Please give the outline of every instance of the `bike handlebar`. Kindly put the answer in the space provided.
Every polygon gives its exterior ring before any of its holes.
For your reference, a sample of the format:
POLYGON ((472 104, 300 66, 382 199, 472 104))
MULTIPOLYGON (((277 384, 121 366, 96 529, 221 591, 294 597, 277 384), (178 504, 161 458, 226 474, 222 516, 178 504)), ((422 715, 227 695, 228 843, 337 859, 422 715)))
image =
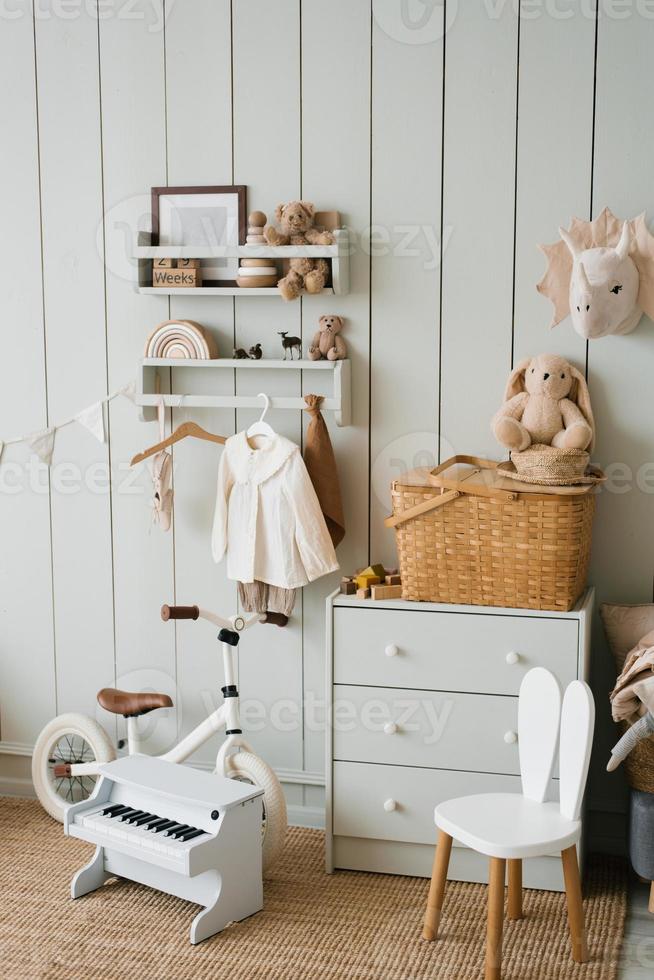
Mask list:
MULTIPOLYGON (((201 616, 201 611, 197 605, 189 606, 177 606, 164 604, 161 609, 161 617, 163 621, 187 619, 197 620, 201 616)), ((267 612, 260 618, 260 622, 275 625, 282 627, 286 626, 288 622, 288 617, 281 613, 267 612)), ((206 618, 210 618, 212 622, 213 620, 206 611, 202 615, 206 618)), ((224 625, 230 625, 226 620, 224 625)), ((218 618, 216 622, 222 622, 218 618)))
POLYGON ((198 620, 200 613, 198 605, 188 606, 172 606, 164 604, 161 609, 161 619, 166 622, 172 619, 187 619, 198 620))

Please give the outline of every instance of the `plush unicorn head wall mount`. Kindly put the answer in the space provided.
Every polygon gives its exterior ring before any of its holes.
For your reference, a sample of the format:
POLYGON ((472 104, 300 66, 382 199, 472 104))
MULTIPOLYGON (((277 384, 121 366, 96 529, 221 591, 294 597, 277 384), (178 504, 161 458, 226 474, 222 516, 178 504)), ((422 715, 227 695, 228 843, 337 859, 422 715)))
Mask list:
POLYGON ((595 339, 613 334, 622 335, 634 330, 644 312, 654 320, 654 239, 646 226, 644 213, 633 219, 620 221, 606 208, 594 221, 588 222, 573 217, 569 230, 559 229, 561 241, 540 247, 548 259, 548 266, 544 276, 537 286, 538 291, 549 298, 554 306, 552 328, 570 314, 575 331, 586 339, 595 339))

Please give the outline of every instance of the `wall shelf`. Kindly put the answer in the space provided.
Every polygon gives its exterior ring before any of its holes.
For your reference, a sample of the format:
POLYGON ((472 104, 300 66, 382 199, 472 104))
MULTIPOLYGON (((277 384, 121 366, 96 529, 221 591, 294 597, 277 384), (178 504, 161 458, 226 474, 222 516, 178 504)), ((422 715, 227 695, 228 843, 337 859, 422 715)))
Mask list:
MULTIPOLYGON (((333 387, 332 396, 323 398, 321 409, 335 412, 336 426, 347 426, 351 424, 351 364, 349 360, 325 361, 267 359, 253 360, 224 358, 208 360, 178 359, 157 359, 147 358, 140 362, 137 380, 136 403, 142 409, 141 416, 144 421, 154 421, 157 416, 157 408, 162 398, 164 406, 175 408, 261 408, 261 399, 254 395, 218 395, 185 393, 157 394, 157 372, 166 369, 216 370, 277 371, 320 371, 333 373, 333 387)), ((307 406, 302 396, 272 396, 270 400, 271 408, 302 410, 307 406)), ((266 388, 262 377, 262 390, 266 388)))
POLYGON ((244 245, 240 246, 152 246, 150 232, 139 232, 133 257, 137 260, 137 281, 136 288, 139 293, 188 296, 213 295, 252 297, 259 296, 279 296, 277 288, 242 288, 231 286, 222 287, 172 288, 152 287, 152 261, 156 258, 196 258, 200 259, 233 257, 246 258, 262 258, 277 260, 305 257, 312 258, 325 258, 330 260, 332 285, 321 292, 328 294, 343 295, 349 293, 349 259, 350 251, 348 229, 337 229, 333 232, 335 239, 334 245, 278 246, 244 245))

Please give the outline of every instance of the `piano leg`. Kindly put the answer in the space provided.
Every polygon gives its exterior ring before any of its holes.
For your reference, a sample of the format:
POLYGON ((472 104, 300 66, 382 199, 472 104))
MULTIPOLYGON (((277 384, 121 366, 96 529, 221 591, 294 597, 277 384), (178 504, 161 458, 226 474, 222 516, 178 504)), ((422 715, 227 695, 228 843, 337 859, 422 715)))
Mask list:
POLYGON ((196 915, 191 925, 190 934, 190 940, 191 944, 197 944, 221 931, 234 918, 233 914, 227 914, 226 902, 223 894, 224 888, 222 877, 218 874, 218 885, 214 901, 204 909, 196 915))
POLYGON ((104 869, 104 850, 102 846, 97 846, 93 856, 90 861, 75 874, 71 882, 71 898, 76 899, 100 887, 110 876, 104 869))

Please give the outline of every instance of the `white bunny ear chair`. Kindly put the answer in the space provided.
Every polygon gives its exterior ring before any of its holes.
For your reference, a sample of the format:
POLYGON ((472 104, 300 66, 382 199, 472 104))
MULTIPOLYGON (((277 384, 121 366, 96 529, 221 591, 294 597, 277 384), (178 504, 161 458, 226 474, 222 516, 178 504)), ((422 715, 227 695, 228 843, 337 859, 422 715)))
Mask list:
MULTIPOLYGON (((160 527, 162 531, 167 531, 171 528, 172 516, 173 493, 172 486, 172 453, 166 449, 154 455, 152 465, 153 490, 152 507, 152 522, 160 527)), ((158 406, 158 417, 161 442, 165 437, 165 413, 163 397, 161 395, 158 406)))

